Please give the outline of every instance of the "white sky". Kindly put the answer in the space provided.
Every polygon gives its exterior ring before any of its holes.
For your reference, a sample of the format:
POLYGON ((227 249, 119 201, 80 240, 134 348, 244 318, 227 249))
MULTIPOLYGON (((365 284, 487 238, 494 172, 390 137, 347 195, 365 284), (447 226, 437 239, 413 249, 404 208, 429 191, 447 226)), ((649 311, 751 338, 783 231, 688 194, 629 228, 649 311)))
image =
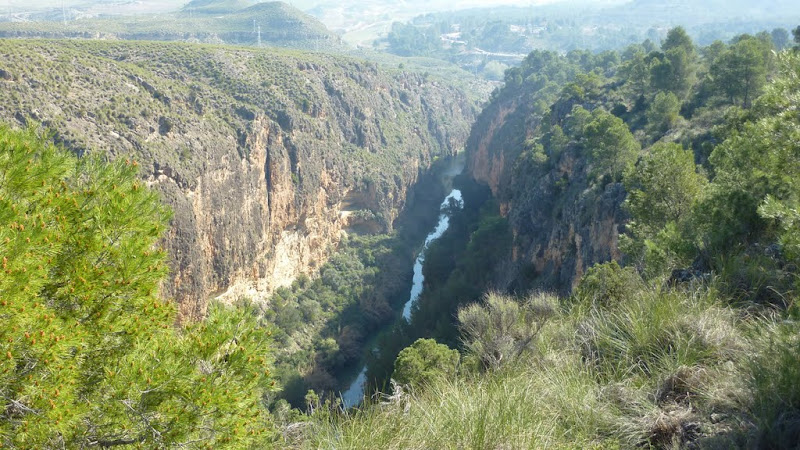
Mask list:
MULTIPOLYGON (((383 0, 379 2, 364 0, 283 0, 299 8, 305 10, 321 5, 331 6, 338 5, 345 7, 367 3, 380 3, 392 9, 404 6, 415 7, 423 4, 427 4, 437 9, 454 10, 480 6, 517 5, 526 6, 564 1, 566 0, 462 0, 458 1, 446 0, 432 0, 428 1, 410 0, 383 0)), ((92 3, 107 4, 112 3, 133 3, 146 4, 150 6, 160 6, 160 9, 176 9, 186 4, 189 0, 139 0, 135 2, 121 0, 117 1, 111 0, 63 0, 66 6, 77 5, 84 5, 92 3)), ((17 9, 40 9, 61 6, 62 0, 0 0, 0 6, 17 9)), ((584 3, 596 3, 601 4, 622 3, 627 0, 583 0, 584 3)))

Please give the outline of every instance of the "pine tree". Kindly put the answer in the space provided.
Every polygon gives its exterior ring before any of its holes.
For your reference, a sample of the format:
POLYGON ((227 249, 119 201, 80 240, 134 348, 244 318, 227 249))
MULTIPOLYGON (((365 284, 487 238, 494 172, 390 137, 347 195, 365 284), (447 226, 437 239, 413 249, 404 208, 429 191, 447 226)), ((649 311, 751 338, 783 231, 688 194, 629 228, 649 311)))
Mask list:
POLYGON ((155 192, 147 188, 137 176, 136 161, 107 163, 94 156, 77 157, 39 138, 34 130, 16 131, 0 127, 0 325, 0 445, 13 448, 51 448, 139 444, 148 448, 194 442, 247 445, 271 429, 260 396, 272 388, 267 357, 268 331, 251 310, 215 307, 206 321, 177 330, 175 306, 160 299, 158 286, 167 272, 164 251, 156 247, 170 217, 155 192))

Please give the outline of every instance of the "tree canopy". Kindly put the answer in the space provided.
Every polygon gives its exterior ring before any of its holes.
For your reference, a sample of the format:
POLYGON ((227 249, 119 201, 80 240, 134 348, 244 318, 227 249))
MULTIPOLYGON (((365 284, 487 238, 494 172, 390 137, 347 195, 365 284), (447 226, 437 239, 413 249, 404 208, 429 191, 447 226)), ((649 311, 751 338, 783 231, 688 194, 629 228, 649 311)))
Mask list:
POLYGON ((636 161, 641 146, 631 133, 627 125, 619 118, 598 107, 592 112, 591 120, 584 128, 585 144, 591 156, 591 161, 594 166, 593 175, 598 178, 604 175, 610 175, 612 179, 618 179, 626 169, 636 161))
POLYGON ((422 386, 439 377, 451 377, 455 375, 460 358, 458 350, 450 349, 446 345, 437 343, 434 339, 419 339, 411 345, 400 352, 395 362, 393 378, 399 383, 413 388, 422 386))
POLYGON ((4 411, 0 425, 0 446, 36 448, 137 445, 153 448, 202 442, 212 445, 247 445, 256 439, 265 440, 270 429, 260 396, 270 390, 268 331, 248 308, 213 307, 206 322, 177 328, 175 307, 159 297, 159 284, 165 275, 164 252, 156 246, 170 217, 157 196, 138 178, 136 161, 108 163, 95 156, 77 157, 41 139, 34 130, 16 131, 0 127, 0 224, 0 254, 3 274, 0 280, 0 397, 4 411))

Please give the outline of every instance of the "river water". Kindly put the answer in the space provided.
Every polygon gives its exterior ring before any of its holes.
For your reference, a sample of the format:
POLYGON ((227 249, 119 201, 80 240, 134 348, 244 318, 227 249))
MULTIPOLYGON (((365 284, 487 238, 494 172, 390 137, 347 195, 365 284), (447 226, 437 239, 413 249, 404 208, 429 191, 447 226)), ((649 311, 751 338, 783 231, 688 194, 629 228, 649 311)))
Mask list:
MULTIPOLYGON (((401 320, 410 321, 412 308, 422 292, 424 283, 423 269, 425 254, 426 250, 431 243, 442 236, 449 226, 449 221, 450 217, 447 213, 452 201, 459 208, 463 207, 462 192, 454 188, 441 204, 440 209, 439 221, 434 229, 428 235, 425 240, 422 248, 414 264, 412 285, 408 300, 404 306, 401 320)), ((343 407, 348 408, 359 405, 363 399, 367 368, 365 364, 357 377, 350 386, 349 389, 341 394, 342 398, 343 407)))

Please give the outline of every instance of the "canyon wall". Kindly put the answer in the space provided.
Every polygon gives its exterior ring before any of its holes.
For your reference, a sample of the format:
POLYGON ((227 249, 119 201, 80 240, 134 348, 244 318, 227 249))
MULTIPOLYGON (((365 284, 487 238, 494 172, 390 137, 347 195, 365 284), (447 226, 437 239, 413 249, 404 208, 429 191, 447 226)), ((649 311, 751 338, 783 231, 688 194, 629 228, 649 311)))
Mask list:
POLYGON ((0 97, 0 119, 19 125, 39 123, 53 131, 55 140, 80 153, 101 152, 112 158, 136 159, 141 168, 141 176, 160 192, 173 211, 172 226, 164 241, 172 260, 172 272, 163 292, 179 301, 184 317, 202 317, 210 296, 233 302, 241 296, 262 300, 277 287, 289 285, 300 273, 312 274, 334 249, 344 231, 390 231, 410 189, 435 158, 453 155, 465 144, 476 106, 464 92, 426 74, 415 74, 337 56, 274 50, 252 50, 180 44, 146 44, 52 41, 5 41, 0 44, 0 97))
POLYGON ((543 119, 556 122, 569 112, 572 105, 555 105, 543 113, 533 109, 535 95, 525 85, 514 88, 507 87, 483 111, 473 127, 467 146, 467 171, 473 180, 489 187, 500 205, 500 213, 508 219, 513 237, 512 257, 502 275, 495 283, 500 288, 512 291, 539 289, 553 290, 563 294, 569 293, 589 266, 602 262, 621 259, 618 240, 628 217, 621 206, 627 193, 620 183, 595 183, 589 176, 590 169, 586 149, 574 142, 568 143, 561 153, 542 165, 530 162, 530 148, 540 142, 537 133, 543 119))

